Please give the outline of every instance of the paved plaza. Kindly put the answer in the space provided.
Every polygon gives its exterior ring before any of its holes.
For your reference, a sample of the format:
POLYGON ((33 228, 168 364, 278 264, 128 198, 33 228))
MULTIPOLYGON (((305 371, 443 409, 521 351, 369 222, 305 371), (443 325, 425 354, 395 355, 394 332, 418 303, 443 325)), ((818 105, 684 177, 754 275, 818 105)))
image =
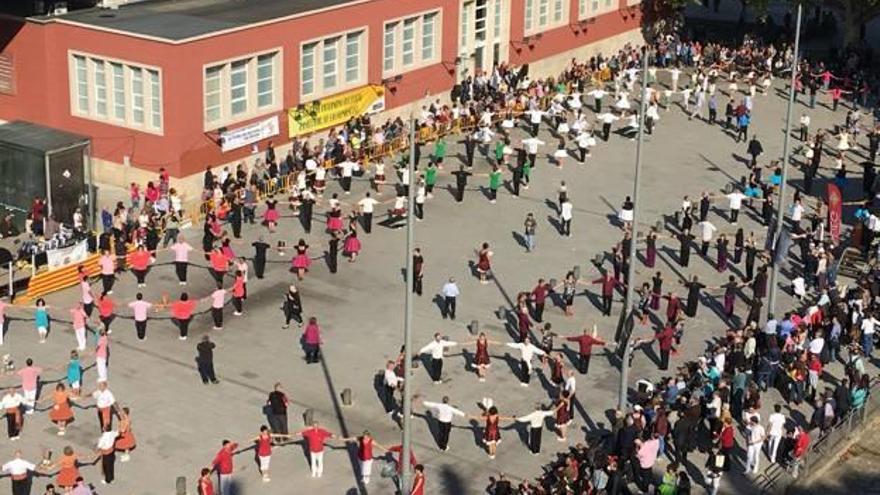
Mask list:
MULTIPOLYGON (((321 364, 306 365, 296 325, 283 330, 282 297, 295 278, 288 270, 293 248, 282 257, 272 250, 265 280, 250 277, 244 315, 236 317, 227 305, 225 329, 213 332, 208 313, 194 319, 188 342, 178 341, 176 329, 163 313, 149 323, 147 342, 137 342, 132 321, 120 318, 113 326, 109 384, 119 403, 129 407, 138 444, 129 463, 117 465, 117 480, 111 488, 101 487, 98 466, 81 468, 84 476, 103 494, 161 495, 174 493, 175 477, 187 476, 188 493, 194 493, 199 470, 209 464, 224 438, 247 446, 267 421, 262 408, 274 383, 281 382, 291 399, 290 426, 293 431, 303 426, 302 413, 308 407, 323 427, 349 438, 369 429, 382 446, 400 443, 401 430, 384 412, 377 391, 385 361, 396 357, 403 338, 405 229, 393 230, 374 225, 373 234, 360 234, 364 249, 355 264, 340 258, 338 274, 330 274, 322 262, 316 261, 300 287, 305 315, 318 317, 325 342, 321 364), (205 333, 216 342, 215 361, 220 385, 203 385, 195 368, 196 345, 205 333), (353 406, 342 405, 342 390, 352 389, 353 406)), ((436 331, 458 342, 473 339, 466 326, 474 319, 493 341, 512 341, 498 312, 515 304, 517 292, 531 290, 539 277, 560 279, 577 264, 585 281, 599 277, 592 258, 607 252, 623 236, 615 217, 626 196, 632 194, 636 143, 618 135, 599 143, 583 166, 570 157, 559 170, 549 160, 557 141, 542 127, 544 145, 529 187, 517 199, 503 188, 495 205, 476 188, 487 186, 488 160, 480 155, 464 203, 458 204, 445 186, 455 182, 447 173, 457 167, 464 147, 449 138, 449 153, 436 191, 425 207, 425 220, 415 225, 415 240, 425 256, 425 295, 414 300, 414 349, 428 343, 436 331), (562 238, 555 228, 557 187, 565 180, 574 209, 571 238, 562 238), (448 277, 455 277, 461 289, 456 322, 442 319, 435 297, 448 277), (469 267, 481 242, 488 242, 493 252, 493 281, 482 286, 469 267), (520 243, 524 217, 531 211, 538 218, 537 249, 528 254, 520 243)), ((432 436, 436 422, 427 420, 419 399, 438 401, 445 395, 468 414, 478 415, 481 400, 491 397, 503 416, 524 415, 550 399, 546 367, 528 388, 520 387, 515 371, 519 358, 516 349, 492 347, 493 364, 485 383, 478 382, 460 352, 474 352, 474 345, 454 348, 444 367, 445 383, 434 386, 422 365, 411 376, 417 406, 413 426, 413 453, 426 468, 428 494, 482 494, 490 476, 503 471, 513 479, 534 478, 556 453, 610 427, 609 416, 616 406, 619 372, 610 353, 595 356, 588 376, 577 375, 578 404, 566 445, 545 429, 542 455, 531 457, 524 443, 525 425, 503 428, 497 458, 489 460, 481 443, 482 422, 456 419, 448 452, 439 451, 432 436)), ((640 210, 642 231, 678 209, 684 194, 696 199, 703 190, 718 192, 748 172, 743 161, 747 143, 735 144, 732 133, 687 117, 675 103, 645 140, 640 210)), ((331 440, 323 478, 312 479, 302 442, 274 448, 271 483, 262 483, 252 448, 236 456, 235 478, 240 494, 292 494, 392 493, 392 481, 379 475, 383 462, 373 465, 373 480, 368 487, 359 486, 355 445, 331 440)), ((0 453, 7 460, 19 446, 27 459, 38 462, 42 449, 51 449, 56 459, 67 444, 82 452, 92 451, 99 435, 94 409, 74 409, 77 418, 62 438, 43 412, 27 417, 21 442, 3 441, 0 453)), ((39 344, 32 321, 12 321, 3 348, 21 366, 27 356, 44 368, 42 398, 64 374, 68 353, 76 345, 68 324, 55 324, 47 344, 39 344)), ((617 297, 612 317, 602 317, 597 306, 599 285, 589 285, 577 294, 573 318, 549 306, 545 316, 559 335, 576 335, 586 326, 598 325, 600 338, 612 341, 621 304, 617 297)), ((781 156, 786 100, 779 80, 770 95, 755 97, 752 128, 765 147, 762 163, 781 156)), ((327 248, 327 237, 317 225, 307 237, 296 219, 283 212, 279 230, 271 236, 262 226, 246 226, 242 240, 232 244, 237 253, 252 256, 251 243, 261 235, 272 245, 283 239, 290 246, 304 236, 314 257, 327 248)), ((685 325, 684 341, 672 366, 697 357, 711 338, 723 336, 726 325, 720 317, 720 298, 716 298, 685 325)), ((713 264, 695 254, 686 273, 677 263, 677 241, 662 238, 657 266, 671 290, 681 276, 697 275, 710 287, 723 284, 729 273, 717 274, 713 264)), ((180 291, 171 265, 153 267, 143 291, 147 300, 176 299, 180 291)), ((205 269, 191 268, 189 294, 203 298, 213 290, 213 281, 205 269)), ((651 354, 638 351, 629 377, 661 378, 651 354)), ((810 112, 814 128, 831 127, 843 119, 844 109, 834 114, 822 104, 810 112)), ((738 464, 723 480, 722 493, 747 493, 748 482, 738 464)), ((74 288, 46 298, 64 319, 80 295, 74 288)), ((133 299, 137 289, 133 275, 125 273, 113 292, 119 307, 133 299)), ((721 197, 709 217, 721 232, 735 233, 727 218, 727 200, 721 197)), ((350 205, 361 199, 369 184, 359 180, 350 196, 340 198, 350 205)), ((703 461, 696 455, 688 469, 696 484, 702 481, 703 461)), ((763 238, 764 231, 749 213, 740 224, 763 238)), ((190 244, 200 246, 201 227, 183 232, 190 244)), ((649 281, 652 272, 638 264, 635 282, 649 281)), ((96 375, 92 367, 85 374, 85 392, 93 390, 96 375)), ((780 397, 770 391, 763 402, 765 414, 780 397)), ((777 309, 791 308, 791 297, 782 293, 777 309)), ((844 199, 855 199, 858 182, 852 180, 844 199)), ((649 327, 636 327, 636 337, 651 337, 649 327)), ((10 316, 30 317, 28 310, 9 309, 10 316)), ((379 200, 393 199, 393 188, 385 187, 379 200)), ((513 130, 513 143, 526 136, 521 129, 513 130)), ((791 183, 800 183, 801 172, 791 170, 791 183)), ((828 371, 840 377, 843 368, 835 363, 828 371)), ((5 376, 0 384, 17 384, 17 377, 5 376)), ((341 189, 331 182, 323 198, 341 189)), ((745 303, 737 300, 737 314, 745 316, 745 303)), ((162 252, 158 262, 171 262, 171 253, 162 252)), ((34 493, 49 481, 37 478, 34 493)), ((422 167, 432 147, 423 147, 422 167)), ((720 94, 718 105, 722 111, 727 98, 720 94)), ((805 107, 796 106, 795 121, 805 107)), ((813 191, 825 189, 821 179, 813 191)), ((205 264, 199 255, 190 260, 205 264)))

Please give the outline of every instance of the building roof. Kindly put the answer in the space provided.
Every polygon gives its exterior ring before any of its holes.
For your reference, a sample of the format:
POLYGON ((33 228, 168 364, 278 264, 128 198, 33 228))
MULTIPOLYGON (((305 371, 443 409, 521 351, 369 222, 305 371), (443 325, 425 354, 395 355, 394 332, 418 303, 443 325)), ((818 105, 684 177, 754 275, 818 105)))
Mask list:
POLYGON ((117 10, 97 8, 76 11, 56 17, 42 17, 41 20, 60 19, 108 29, 177 41, 272 20, 350 3, 357 0, 147 0, 119 6, 117 10))
POLYGON ((35 150, 45 153, 49 153, 77 145, 89 143, 89 138, 87 137, 20 120, 0 125, 0 148, 14 148, 35 150))

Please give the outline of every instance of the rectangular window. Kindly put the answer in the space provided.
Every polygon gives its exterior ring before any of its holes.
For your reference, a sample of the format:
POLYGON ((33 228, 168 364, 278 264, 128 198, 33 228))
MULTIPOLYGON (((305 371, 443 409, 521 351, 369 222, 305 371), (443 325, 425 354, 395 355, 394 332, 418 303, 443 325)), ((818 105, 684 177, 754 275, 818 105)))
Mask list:
POLYGON ((435 42, 435 28, 436 12, 424 15, 422 23, 422 52, 421 56, 423 61, 431 60, 434 58, 435 42))
POLYGON ((485 41, 486 33, 486 21, 487 9, 486 0, 476 0, 475 9, 474 38, 477 43, 485 41))
POLYGON ((141 68, 130 67, 131 77, 132 111, 132 119, 135 124, 144 124, 144 89, 143 72, 141 68))
POLYGON ((337 84, 338 60, 337 61, 339 37, 335 37, 324 40, 323 44, 322 59, 323 81, 323 89, 327 90, 335 88, 337 84))
POLYGON ((578 18, 581 19, 587 17, 587 6, 588 0, 578 0, 578 18))
POLYGON ((539 0, 539 4, 538 27, 542 28, 547 26, 548 22, 549 0, 539 0))
POLYGON ((128 62, 102 58, 88 54, 70 53, 69 59, 71 94, 71 110, 75 115, 93 120, 140 130, 162 131, 162 109, 161 76, 159 69, 128 62))
POLYGON ((239 115, 247 112, 248 77, 247 73, 248 64, 246 60, 244 61, 239 61, 231 63, 230 78, 230 92, 229 96, 232 116, 239 115))
POLYGON ((215 66, 207 69, 205 76, 205 87, 204 91, 205 97, 205 118, 206 122, 213 122, 221 119, 221 74, 224 66, 215 66))
POLYGON ((315 92, 315 88, 314 84, 315 80, 315 64, 316 42, 303 46, 301 57, 301 69, 300 73, 301 83, 301 95, 309 95, 315 92))
POLYGON ((95 108, 96 114, 100 117, 107 117, 108 112, 107 99, 107 88, 105 64, 104 60, 92 59, 92 63, 94 68, 95 108))
POLYGON ((527 32, 533 28, 534 2, 536 0, 525 0, 525 25, 524 27, 527 32))
POLYGON ((493 35, 496 40, 501 37, 502 15, 502 0, 494 0, 493 26, 493 35))
POLYGON ((276 53, 257 56, 257 106, 261 108, 274 104, 274 68, 276 53))
MULTIPOLYGON (((438 11, 420 13, 405 19, 392 19, 383 26, 383 75, 387 76, 416 69, 436 61, 438 57, 439 38, 442 34, 441 24, 442 18, 438 11)), ((471 16, 472 1, 463 5, 460 14, 460 40, 465 46, 469 41, 467 21, 471 16)))
POLYGON ((563 0, 554 0, 554 8, 553 17, 554 23, 558 23, 562 22, 563 16, 563 0))
POLYGON ((594 13, 598 11, 599 9, 599 0, 592 0, 591 5, 592 3, 592 12, 594 13))
POLYGON ((463 53, 467 51, 468 44, 469 16, 469 11, 473 4, 471 3, 467 3, 462 6, 460 17, 460 49, 463 53))
POLYGON ((605 0, 605 7, 611 7, 612 3, 612 0, 605 0))
POLYGON ((155 70, 148 70, 151 100, 150 104, 151 126, 157 129, 161 128, 162 115, 161 94, 161 87, 159 73, 155 70))
POLYGON ((357 83, 360 79, 360 54, 361 36, 362 32, 357 32, 346 35, 345 76, 346 83, 357 83))
POLYGON ((75 56, 74 59, 75 63, 76 83, 77 107, 80 112, 87 113, 89 112, 89 96, 88 73, 85 57, 79 56, 75 56))
POLYGON ((383 70, 387 72, 394 70, 395 64, 396 31, 399 24, 397 21, 393 23, 390 23, 385 26, 384 37, 383 66, 383 70))
POLYGON ((125 99, 126 95, 125 85, 124 68, 122 64, 116 63, 111 63, 113 82, 113 94, 114 118, 121 120, 126 120, 126 103, 125 99))
POLYGON ((402 42, 402 65, 407 66, 412 65, 414 61, 414 49, 415 27, 418 18, 412 18, 404 20, 402 42))

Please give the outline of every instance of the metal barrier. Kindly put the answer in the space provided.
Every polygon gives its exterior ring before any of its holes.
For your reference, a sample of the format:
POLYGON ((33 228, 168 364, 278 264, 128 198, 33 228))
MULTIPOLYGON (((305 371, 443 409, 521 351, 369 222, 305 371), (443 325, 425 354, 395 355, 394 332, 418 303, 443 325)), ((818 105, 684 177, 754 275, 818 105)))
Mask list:
POLYGON ((877 393, 880 388, 880 377, 875 377, 870 383, 868 395, 862 407, 851 411, 841 420, 812 443, 805 454, 799 461, 797 467, 793 469, 780 463, 774 463, 754 479, 760 494, 773 494, 786 493, 792 489, 807 488, 798 485, 803 480, 809 479, 810 475, 822 469, 829 463, 835 461, 835 453, 848 441, 868 424, 880 407, 880 394, 877 393))

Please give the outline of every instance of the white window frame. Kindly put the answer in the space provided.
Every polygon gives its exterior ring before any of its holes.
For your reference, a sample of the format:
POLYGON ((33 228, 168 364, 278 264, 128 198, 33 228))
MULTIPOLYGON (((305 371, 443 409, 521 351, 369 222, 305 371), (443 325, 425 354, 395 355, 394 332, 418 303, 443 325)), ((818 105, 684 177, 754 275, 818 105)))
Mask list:
POLYGON ((70 111, 73 116, 154 134, 163 135, 164 127, 162 106, 164 101, 161 87, 164 74, 161 67, 84 52, 69 50, 68 55, 70 98, 70 111), (87 105, 83 108, 80 98, 82 92, 80 59, 85 62, 86 78, 87 86, 85 90, 87 105), (158 80, 158 95, 151 78, 154 72, 158 80), (153 117, 155 112, 158 116, 158 120, 153 117))
POLYGON ((316 42, 302 44, 300 52, 300 95, 312 95, 316 93, 316 81, 318 54, 320 44, 316 42), (304 76, 306 71, 305 66, 302 65, 305 58, 306 47, 311 51, 309 56, 311 63, 308 69, 310 75, 308 79, 304 76), (307 80, 310 87, 310 89, 306 91, 306 82, 307 80))
POLYGON ((161 127, 163 114, 161 102, 162 100, 162 85, 161 78, 157 70, 151 69, 146 70, 149 79, 150 91, 150 117, 151 125, 155 128, 161 127))
POLYGON ((383 72, 390 72, 394 70, 396 59, 396 46, 397 34, 399 23, 397 22, 392 22, 384 24, 383 28, 383 72))
POLYGON ((248 74, 249 70, 250 58, 246 59, 236 60, 229 65, 229 86, 228 90, 229 114, 235 118, 248 113, 248 95, 250 91, 249 79, 248 74), (238 83, 235 79, 239 79, 238 83))
POLYGON ((76 87, 74 92, 75 96, 71 101, 76 101, 76 108, 78 112, 88 113, 91 105, 90 97, 88 89, 89 72, 88 67, 88 58, 81 55, 73 55, 73 61, 74 83, 71 85, 76 87))
POLYGON ((106 65, 103 60, 95 59, 89 59, 89 63, 93 66, 92 71, 95 90, 94 94, 95 98, 95 112, 98 117, 105 118, 109 116, 107 74, 106 65))
POLYGON ((538 0, 524 0, 524 31, 528 33, 534 30, 534 17, 535 7, 534 3, 538 0))
POLYGON ((342 36, 334 36, 323 40, 321 46, 321 80, 322 88, 326 91, 334 90, 340 85, 339 76, 339 59, 340 47, 342 36))
POLYGON ((443 9, 431 9, 388 20, 383 23, 383 77, 393 76, 429 66, 440 62, 441 42, 443 26, 443 9), (407 22, 411 26, 412 36, 412 43, 407 43, 404 38, 407 22), (426 38, 424 28, 426 19, 430 19, 432 34, 426 38), (431 48, 427 49, 425 45, 426 40, 431 42, 431 48), (411 55, 411 61, 404 63, 406 57, 411 55))
POLYGON ((363 50, 364 32, 355 31, 347 34, 343 40, 345 53, 344 56, 343 79, 346 84, 350 84, 358 82, 361 78, 361 61, 363 50))
POLYGON ((366 45, 369 38, 369 30, 367 26, 360 26, 355 28, 321 37, 300 42, 298 63, 300 80, 299 103, 307 102, 361 86, 367 83, 368 52, 366 45), (348 36, 359 33, 357 78, 352 80, 347 79, 346 54, 348 36), (303 61, 304 49, 314 44, 313 71, 313 86, 311 92, 306 92, 303 77, 304 70, 303 61), (328 46, 331 42, 335 46, 329 51, 334 52, 333 60, 324 62, 328 46), (334 70, 334 84, 328 85, 328 69, 334 70))
POLYGON ((269 54, 257 55, 256 70, 256 83, 257 103, 258 107, 264 107, 271 106, 275 101, 275 76, 277 61, 277 55, 269 54), (266 67, 272 68, 268 77, 266 77, 259 72, 266 67), (260 88, 261 84, 268 85, 268 91, 260 88), (267 102, 260 102, 263 97, 268 98, 267 102), (263 63, 268 60, 268 64, 263 63))
POLYGON ((132 120, 139 125, 144 125, 146 115, 145 108, 145 97, 144 70, 133 66, 130 70, 131 78, 130 76, 132 111, 132 120))
POLYGON ((401 54, 403 67, 411 67, 415 62, 416 52, 415 48, 416 40, 416 34, 417 28, 421 22, 421 18, 417 17, 413 17, 404 19, 403 23, 401 43, 401 54))
POLYGON ((568 23, 570 11, 570 0, 524 0, 524 35, 528 36, 564 26, 568 23))
MULTIPOLYGON (((281 110, 283 99, 283 70, 284 52, 280 46, 263 50, 244 54, 231 58, 211 62, 203 65, 201 86, 202 100, 202 115, 203 125, 206 132, 281 110), (271 86, 270 91, 271 101, 260 104, 261 100, 259 66, 264 57, 271 57, 271 86), (233 88, 233 66, 244 68, 242 72, 235 72, 243 75, 243 80, 233 88), (232 112, 235 105, 240 109, 237 113, 232 112), (208 92, 209 84, 216 86, 208 92), (244 90, 235 92, 237 96, 233 97, 233 90, 244 90)), ((262 96, 268 94, 263 91, 262 96)))
POLYGON ((430 12, 423 15, 421 20, 420 45, 421 52, 420 56, 422 60, 433 60, 437 49, 437 18, 439 14, 435 12, 430 12), (430 26, 430 30, 426 29, 426 26, 430 26))
POLYGON ((125 82, 125 67, 123 63, 111 62, 109 64, 111 71, 113 106, 113 118, 119 121, 124 121, 128 113, 126 97, 125 82))

